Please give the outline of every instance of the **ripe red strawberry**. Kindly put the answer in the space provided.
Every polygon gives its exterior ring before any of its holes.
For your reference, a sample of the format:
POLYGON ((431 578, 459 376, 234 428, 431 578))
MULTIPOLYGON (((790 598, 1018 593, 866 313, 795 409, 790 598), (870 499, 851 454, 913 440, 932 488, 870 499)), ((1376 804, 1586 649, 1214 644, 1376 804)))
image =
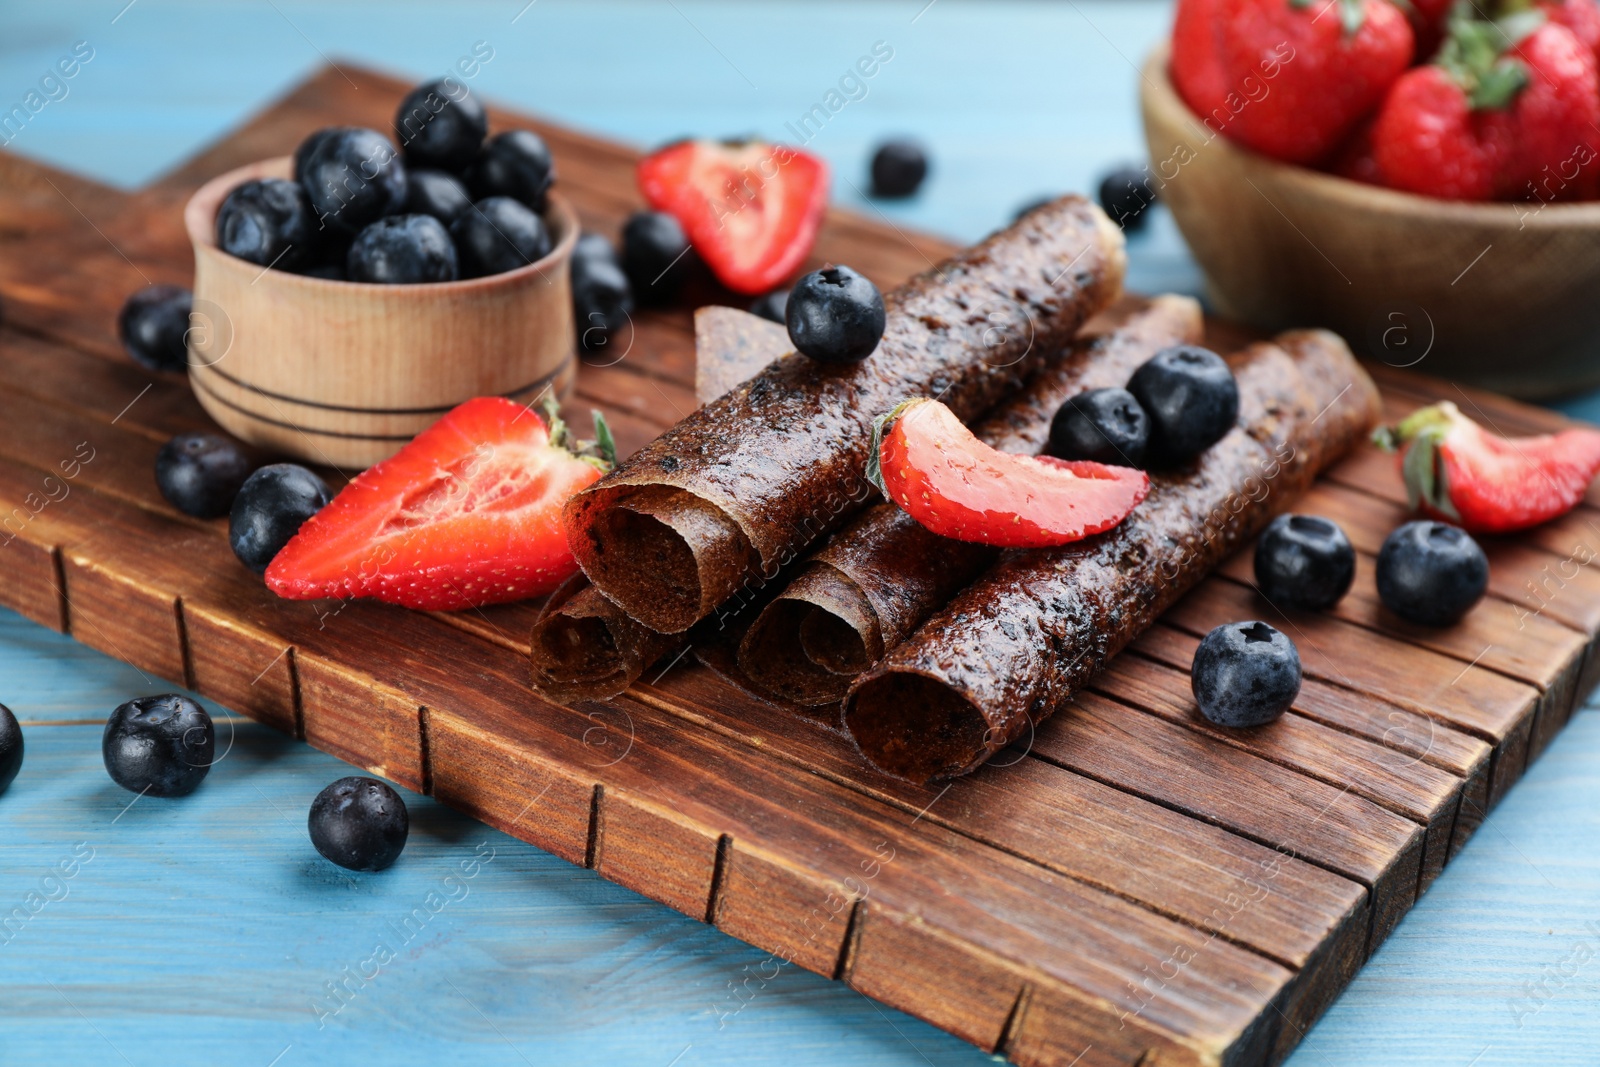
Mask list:
POLYGON ((1412 413, 1397 426, 1380 429, 1374 438, 1381 447, 1400 452, 1400 465, 1412 504, 1431 516, 1455 523, 1472 532, 1503 533, 1525 529, 1566 513, 1583 500, 1587 487, 1600 470, 1600 431, 1578 427, 1555 434, 1508 440, 1488 433, 1447 401, 1412 413))
POLYGON ((1528 70, 1526 86, 1517 94, 1509 110, 1516 129, 1516 149, 1500 173, 1497 193, 1503 198, 1541 201, 1593 199, 1600 189, 1600 93, 1594 52, 1565 26, 1549 22, 1521 40, 1509 50, 1528 70))
POLYGON ((1405 17, 1389 0, 1178 0, 1170 73, 1181 96, 1210 128, 1261 153, 1287 162, 1314 163, 1324 160, 1377 104, 1413 58, 1413 33, 1405 17))
POLYGON ((692 245, 722 283, 737 292, 754 295, 770 291, 796 272, 813 247, 827 201, 829 172, 822 159, 796 149, 757 142, 680 141, 641 160, 636 174, 642 194, 654 209, 672 214, 682 225, 692 245))
MULTIPOLYGON (((370 597, 421 610, 450 610, 522 599, 551 591, 577 570, 559 519, 566 500, 609 470, 610 461, 581 457, 568 448, 565 425, 551 413, 553 434, 532 410, 503 398, 486 396, 459 405, 394 455, 358 475, 279 552, 266 571, 267 587, 287 599, 370 597)), ((609 433, 597 417, 597 434, 609 449, 609 433)))
POLYGON ((1373 154, 1384 184, 1397 189, 1440 198, 1458 200, 1487 200, 1493 197, 1503 161, 1512 151, 1512 131, 1503 111, 1474 109, 1466 89, 1441 66, 1429 65, 1410 70, 1395 83, 1373 126, 1373 154))
POLYGON ((1544 0, 1536 6, 1546 13, 1551 22, 1562 25, 1569 29, 1588 50, 1600 59, 1600 4, 1593 0, 1544 0))
POLYGON ((1455 0, 1409 0, 1407 11, 1413 30, 1415 41, 1414 53, 1417 60, 1424 61, 1431 60, 1446 35, 1448 16, 1455 0))
POLYGON ((908 400, 879 422, 876 479, 887 496, 930 531, 951 539, 1014 548, 1057 546, 1115 527, 1147 496, 1150 482, 1146 472, 1125 467, 999 452, 976 438, 945 405, 931 399, 908 400))

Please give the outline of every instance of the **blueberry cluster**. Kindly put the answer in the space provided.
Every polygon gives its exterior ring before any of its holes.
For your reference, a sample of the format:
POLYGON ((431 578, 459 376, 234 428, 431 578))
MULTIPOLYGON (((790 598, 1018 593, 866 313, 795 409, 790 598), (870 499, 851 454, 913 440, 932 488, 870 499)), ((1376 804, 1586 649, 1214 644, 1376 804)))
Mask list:
POLYGON ((294 180, 271 178, 249 181, 232 190, 217 212, 216 241, 225 252, 261 266, 327 279, 382 284, 432 283, 497 274, 530 264, 549 254, 553 242, 543 217, 555 172, 550 153, 541 137, 527 130, 504 131, 490 138, 483 106, 457 81, 445 79, 420 85, 404 98, 393 122, 393 139, 373 129, 335 126, 314 131, 294 152, 294 180))
POLYGON ((624 334, 636 305, 663 306, 677 299, 698 265, 684 230, 676 218, 665 212, 639 211, 629 217, 622 228, 620 250, 601 234, 587 232, 579 238, 570 263, 575 322, 581 347, 590 353, 604 350, 624 334))

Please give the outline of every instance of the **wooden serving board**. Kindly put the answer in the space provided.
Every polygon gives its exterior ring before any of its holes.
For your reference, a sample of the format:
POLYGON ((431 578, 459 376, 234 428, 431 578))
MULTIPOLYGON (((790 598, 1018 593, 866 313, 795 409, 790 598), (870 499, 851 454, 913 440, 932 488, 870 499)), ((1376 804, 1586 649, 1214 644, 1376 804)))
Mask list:
MULTIPOLYGON (((540 701, 523 683, 532 604, 430 616, 363 602, 279 602, 230 556, 223 523, 185 519, 163 503, 152 480, 154 454, 170 434, 210 425, 182 379, 147 375, 119 353, 113 319, 125 295, 147 281, 188 282, 192 262, 179 219, 189 190, 228 167, 287 152, 312 128, 340 122, 384 127, 406 85, 349 67, 314 78, 254 121, 155 185, 131 195, 0 155, 0 514, 9 537, 0 556, 0 602, 160 678, 182 684, 770 951, 771 959, 729 988, 718 1010, 731 1018, 789 965, 820 972, 1023 1064, 1272 1063, 1288 1052, 1559 729, 1595 680, 1600 613, 1600 500, 1526 536, 1490 542, 1491 594, 1459 627, 1431 632, 1401 624, 1375 603, 1371 568, 1380 541, 1405 515, 1393 461, 1368 448, 1336 467, 1299 506, 1343 522, 1361 556, 1355 590, 1331 615, 1280 616, 1251 591, 1248 559, 1234 559, 1122 656, 1027 748, 947 786, 916 788, 873 774, 835 730, 745 698, 684 656, 617 700, 566 709, 540 701), (1198 637, 1215 624, 1250 616, 1284 627, 1300 645, 1308 679, 1295 709, 1276 724, 1246 733, 1211 729, 1194 712, 1185 671, 1198 637)), ((630 452, 694 407, 692 333, 688 308, 640 315, 625 355, 580 370, 577 402, 603 408, 630 452)), ((516 116, 493 114, 494 126, 531 125, 551 141, 562 186, 589 228, 612 234, 639 203, 632 181, 633 150, 516 116)), ((948 244, 842 212, 829 214, 816 258, 851 263, 887 287, 949 253, 948 244)), ((1507 434, 1557 426, 1556 415, 1377 367, 1391 416, 1443 396, 1507 434)), ((1217 325, 1213 342, 1224 348, 1244 335, 1217 325)))

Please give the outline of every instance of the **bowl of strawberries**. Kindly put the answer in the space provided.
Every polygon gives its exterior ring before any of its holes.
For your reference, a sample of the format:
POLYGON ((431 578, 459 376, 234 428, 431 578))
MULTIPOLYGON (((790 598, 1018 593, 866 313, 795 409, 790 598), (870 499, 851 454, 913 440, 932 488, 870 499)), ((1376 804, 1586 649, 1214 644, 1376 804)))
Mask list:
POLYGON ((1218 311, 1268 331, 1313 322, 1336 330, 1368 357, 1538 399, 1600 383, 1600 0, 1411 0, 1403 8, 1390 0, 1179 0, 1172 41, 1149 58, 1140 88, 1152 186, 1168 206, 1203 270, 1218 311))

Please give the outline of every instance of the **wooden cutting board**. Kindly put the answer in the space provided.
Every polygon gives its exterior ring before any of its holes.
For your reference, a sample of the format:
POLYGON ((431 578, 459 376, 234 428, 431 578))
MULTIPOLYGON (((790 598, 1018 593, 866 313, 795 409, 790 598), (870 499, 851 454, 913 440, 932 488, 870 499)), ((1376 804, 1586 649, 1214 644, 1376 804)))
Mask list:
MULTIPOLYGON (((186 195, 204 179, 251 160, 287 153, 311 129, 340 122, 384 127, 406 85, 350 68, 317 76, 252 122, 153 186, 131 195, 0 154, 0 601, 41 623, 440 800, 771 952, 716 1008, 729 1019, 791 965, 828 975, 1022 1064, 1272 1063, 1288 1052, 1558 730, 1596 679, 1593 650, 1600 623, 1600 500, 1526 536, 1490 542, 1491 594, 1459 627, 1434 632, 1403 625, 1375 604, 1371 568, 1381 538, 1405 517, 1393 460, 1367 448, 1336 467, 1299 506, 1341 521, 1361 554, 1356 588, 1332 615, 1282 616, 1252 593, 1248 558, 1234 559, 1122 656, 1072 708, 982 772, 942 787, 915 788, 872 773, 836 730, 745 698, 684 656, 617 700, 565 709, 540 701, 523 683, 532 604, 430 616, 368 603, 278 602, 230 556, 223 523, 187 519, 163 504, 152 481, 154 453, 171 434, 210 425, 181 378, 151 377, 120 355, 113 319, 126 294, 149 280, 188 284, 192 262, 179 219, 186 195), (1300 646, 1308 679, 1294 712, 1247 734, 1209 728, 1194 712, 1185 671, 1198 637, 1215 624, 1251 616, 1285 628, 1300 646)), ((688 307, 640 315, 625 350, 581 369, 576 402, 605 409, 626 453, 693 408, 692 329, 688 307)), ((493 125, 536 127, 553 145, 561 184, 589 228, 612 234, 640 203, 632 184, 633 149, 500 112, 493 125)), ((889 286, 950 252, 947 243, 843 212, 830 213, 815 258, 847 262, 889 286)), ((1560 426, 1557 415, 1377 366, 1391 417, 1442 396, 1506 434, 1560 426)), ((1225 348, 1245 335, 1216 324, 1212 343, 1225 348)))

